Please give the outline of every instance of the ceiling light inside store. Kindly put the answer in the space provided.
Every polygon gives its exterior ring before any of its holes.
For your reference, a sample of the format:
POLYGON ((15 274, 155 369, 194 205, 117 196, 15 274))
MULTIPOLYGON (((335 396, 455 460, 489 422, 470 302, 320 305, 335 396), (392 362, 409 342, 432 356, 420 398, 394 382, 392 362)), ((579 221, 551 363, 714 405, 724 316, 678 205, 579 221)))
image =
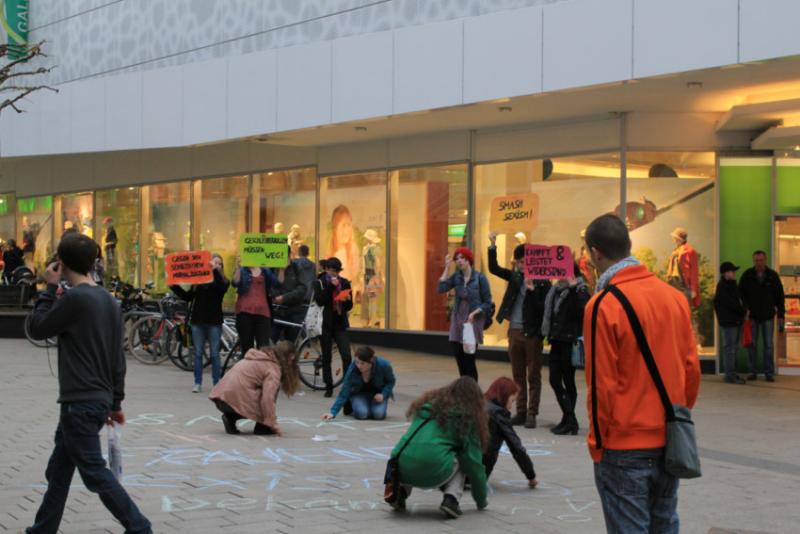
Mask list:
POLYGON ((364 132, 368 130, 368 128, 364 126, 356 126, 354 127, 355 131, 357 131, 364 132))
POLYGON ((689 89, 698 89, 703 88, 703 82, 699 81, 690 81, 686 83, 686 87, 689 89))
POLYGON ((512 107, 510 106, 499 106, 498 109, 499 112, 510 112, 512 111, 512 107))

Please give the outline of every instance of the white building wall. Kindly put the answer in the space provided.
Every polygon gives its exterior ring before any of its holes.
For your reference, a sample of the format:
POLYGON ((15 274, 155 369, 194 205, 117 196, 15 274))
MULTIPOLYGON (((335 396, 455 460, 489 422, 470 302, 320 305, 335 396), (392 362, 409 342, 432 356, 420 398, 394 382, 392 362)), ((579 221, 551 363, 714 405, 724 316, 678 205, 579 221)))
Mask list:
MULTIPOLYGON (((782 9, 761 9, 755 16, 757 2, 749 0, 677 0, 665 8, 659 0, 572 0, 544 4, 540 1, 381 2, 329 1, 326 8, 349 9, 352 16, 364 9, 394 9, 388 17, 395 29, 349 37, 327 39, 322 18, 311 23, 314 2, 257 2, 246 0, 226 0, 229 11, 220 11, 219 1, 149 0, 139 15, 155 18, 154 9, 175 27, 163 29, 178 42, 159 40, 161 53, 201 43, 192 23, 173 20, 171 5, 183 5, 190 20, 201 12, 223 26, 263 4, 275 5, 275 10, 305 8, 293 15, 308 22, 292 26, 288 16, 280 20, 299 31, 306 24, 310 43, 241 55, 231 47, 226 57, 63 83, 58 94, 42 93, 31 98, 27 115, 0 118, 0 154, 8 157, 173 147, 212 143, 346 121, 462 105, 476 101, 624 81, 638 77, 712 67, 800 51, 798 32, 771 32, 770 24, 786 25, 782 9), (480 13, 504 7, 518 8, 507 12, 480 13), (450 19, 432 24, 419 24, 432 18, 450 19), (456 18, 465 12, 476 16, 456 18)), ((43 33, 71 20, 83 20, 101 36, 110 20, 121 25, 110 9, 129 9, 132 0, 112 4, 83 2, 86 12, 41 28, 43 33)), ((102 56, 120 59, 129 37, 123 31, 102 56)), ((769 4, 796 11, 793 0, 769 0, 769 4)), ((222 29, 213 29, 210 39, 223 39, 222 29)), ((86 39, 87 55, 92 56, 92 39, 86 39)), ((367 19, 353 27, 371 27, 367 19)))

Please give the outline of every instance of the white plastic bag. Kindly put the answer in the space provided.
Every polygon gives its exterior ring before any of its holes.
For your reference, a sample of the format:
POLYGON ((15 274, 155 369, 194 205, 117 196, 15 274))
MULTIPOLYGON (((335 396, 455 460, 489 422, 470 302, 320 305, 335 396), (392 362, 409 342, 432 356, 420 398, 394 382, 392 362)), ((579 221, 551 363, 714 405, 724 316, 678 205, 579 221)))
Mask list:
POLYGON ((116 421, 111 425, 107 425, 108 462, 109 468, 117 479, 121 481, 122 475, 122 461, 121 438, 121 427, 116 421))
POLYGON ((466 354, 475 354, 477 348, 477 344, 475 336, 473 324, 469 322, 465 322, 463 326, 462 341, 463 349, 466 354))

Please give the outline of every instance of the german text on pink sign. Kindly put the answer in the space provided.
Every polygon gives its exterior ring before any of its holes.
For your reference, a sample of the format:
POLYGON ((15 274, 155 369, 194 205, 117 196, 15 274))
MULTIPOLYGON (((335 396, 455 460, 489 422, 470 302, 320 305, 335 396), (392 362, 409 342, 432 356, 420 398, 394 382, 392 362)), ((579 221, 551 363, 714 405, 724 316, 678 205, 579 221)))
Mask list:
POLYGON ((571 251, 569 247, 560 245, 553 246, 526 244, 525 246, 524 267, 525 279, 542 280, 561 279, 574 277, 574 263, 571 251))

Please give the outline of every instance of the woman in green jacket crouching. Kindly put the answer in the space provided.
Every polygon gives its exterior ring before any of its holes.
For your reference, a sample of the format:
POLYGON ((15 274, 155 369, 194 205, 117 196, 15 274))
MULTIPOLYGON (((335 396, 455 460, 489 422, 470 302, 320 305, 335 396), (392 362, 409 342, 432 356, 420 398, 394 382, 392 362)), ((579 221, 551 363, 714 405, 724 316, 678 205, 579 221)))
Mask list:
POLYGON ((481 455, 488 441, 488 420, 484 407, 482 390, 470 376, 463 376, 447 386, 427 392, 412 403, 405 416, 413 419, 411 425, 392 452, 392 457, 396 457, 408 440, 414 435, 399 457, 399 478, 401 485, 398 498, 392 506, 399 511, 405 510, 405 503, 413 487, 425 489, 438 488, 445 494, 439 509, 449 517, 456 518, 462 514, 459 503, 464 487, 465 477, 470 479, 471 493, 480 511, 487 506, 487 478, 481 455))

